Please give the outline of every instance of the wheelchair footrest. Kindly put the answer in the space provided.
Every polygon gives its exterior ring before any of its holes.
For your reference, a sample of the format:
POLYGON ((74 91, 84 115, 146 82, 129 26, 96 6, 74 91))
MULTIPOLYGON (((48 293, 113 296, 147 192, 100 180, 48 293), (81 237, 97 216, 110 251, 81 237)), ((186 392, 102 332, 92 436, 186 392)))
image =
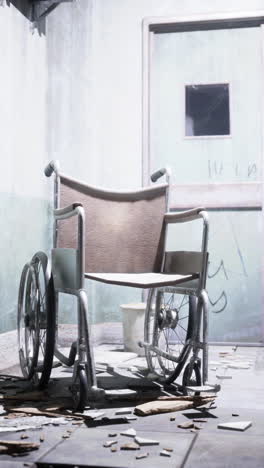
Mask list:
POLYGON ((185 388, 190 391, 197 392, 209 392, 216 393, 220 391, 221 387, 219 384, 212 385, 210 384, 205 384, 207 385, 195 386, 186 386, 185 388))

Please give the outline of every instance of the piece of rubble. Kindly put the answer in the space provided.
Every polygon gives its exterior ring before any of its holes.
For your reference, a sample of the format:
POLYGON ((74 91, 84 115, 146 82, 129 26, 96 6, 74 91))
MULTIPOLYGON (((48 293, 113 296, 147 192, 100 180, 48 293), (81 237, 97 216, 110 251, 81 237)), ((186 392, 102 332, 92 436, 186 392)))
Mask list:
POLYGON ((170 452, 166 450, 162 450, 160 453, 160 456, 171 457, 171 453, 170 452))
POLYGON ((250 427, 251 425, 252 427, 252 422, 250 421, 240 421, 236 422, 233 422, 221 423, 216 426, 220 429, 227 429, 231 430, 244 431, 250 427))
POLYGON ((110 440, 106 441, 103 445, 103 447, 111 447, 113 445, 117 444, 117 440, 110 440))
POLYGON ((240 415, 237 413, 232 413, 232 416, 237 417, 240 415))
POLYGON ((125 397, 126 399, 130 397, 132 398, 136 396, 137 395, 137 391, 136 390, 128 389, 118 389, 114 390, 110 389, 112 390, 105 390, 105 395, 108 400, 112 400, 116 399, 120 400, 120 398, 125 397))
POLYGON ((173 452, 173 449, 171 448, 165 448, 164 446, 163 450, 166 450, 168 452, 173 452))
POLYGON ((45 435, 43 434, 41 434, 39 438, 40 442, 44 442, 45 438, 45 435))
POLYGON ((128 431, 120 432, 120 434, 125 436, 134 437, 136 436, 136 432, 135 429, 131 428, 130 429, 126 430, 128 431))
POLYGON ((202 423, 207 423, 207 420, 206 419, 202 419, 196 418, 198 419, 193 419, 193 422, 202 423))
POLYGON ((170 417, 170 421, 175 421, 176 418, 174 417, 170 417))
POLYGON ((124 418, 128 421, 136 420, 139 419, 135 416, 127 416, 124 418))
POLYGON ((8 452, 8 447, 4 446, 5 445, 0 445, 0 454, 3 454, 8 452))
POLYGON ((133 442, 125 444, 124 444, 119 448, 122 450, 136 450, 140 449, 140 446, 137 444, 133 442))
POLYGON ((115 432, 113 433, 108 433, 108 436, 111 437, 116 437, 117 435, 117 433, 115 432))
POLYGON ((118 448, 116 446, 112 446, 111 448, 111 452, 117 452, 118 448))
POLYGON ((122 408, 118 410, 116 410, 115 414, 118 415, 124 415, 131 414, 132 412, 131 408, 122 408))
POLYGON ((180 424, 178 424, 178 426, 179 428, 188 429, 194 428, 194 423, 191 421, 187 421, 187 422, 180 424))
POLYGON ((216 374, 216 377, 219 379, 223 379, 221 380, 228 379, 232 379, 232 376, 230 375, 220 374, 216 374))
POLYGON ((148 452, 144 453, 141 453, 135 456, 137 457, 134 458, 138 459, 141 459, 146 458, 150 455, 149 454, 148 452))
POLYGON ((24 433, 25 434, 21 434, 20 439, 23 439, 21 440, 26 439, 30 438, 29 437, 28 435, 24 433))
POLYGON ((235 362, 231 364, 228 364, 228 367, 232 369, 250 369, 250 364, 248 363, 235 363, 235 362))
POLYGON ((16 453, 27 452, 33 450, 37 450, 41 444, 29 442, 16 441, 4 440, 0 440, 0 446, 8 447, 6 448, 8 449, 7 453, 12 453, 10 454, 16 453))
POLYGON ((209 369, 212 371, 216 371, 217 369, 217 367, 213 367, 209 369))
POLYGON ((81 414, 86 418, 95 420, 93 419, 95 419, 103 417, 105 414, 105 412, 94 410, 87 410, 82 413, 81 414))
POLYGON ((135 438, 135 442, 141 446, 146 446, 159 445, 159 441, 150 439, 148 439, 136 436, 135 438))
POLYGON ((3 426, 5 427, 0 427, 0 432, 16 432, 23 431, 31 429, 36 429, 36 426, 32 426, 26 425, 28 426, 17 426, 11 427, 3 426))

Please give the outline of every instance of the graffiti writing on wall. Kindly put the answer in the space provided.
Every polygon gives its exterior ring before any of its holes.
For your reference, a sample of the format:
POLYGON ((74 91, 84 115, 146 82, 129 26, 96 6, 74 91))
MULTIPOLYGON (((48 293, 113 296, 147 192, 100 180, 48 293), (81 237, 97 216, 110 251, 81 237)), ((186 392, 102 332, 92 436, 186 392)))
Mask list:
POLYGON ((258 168, 256 162, 249 163, 243 167, 239 163, 225 164, 221 161, 217 160, 208 160, 208 174, 209 178, 213 178, 218 176, 229 176, 232 174, 238 177, 242 177, 248 179, 256 179, 258 172, 258 168))
MULTIPOLYGON (((212 307, 212 312, 217 313, 223 312, 226 308, 228 304, 228 300, 226 291, 224 289, 214 301, 209 294, 209 301, 212 307)), ((219 266, 218 265, 214 272, 210 274, 208 271, 208 279, 211 279, 216 277, 222 272, 227 280, 229 279, 228 276, 223 260, 221 260, 219 266)))

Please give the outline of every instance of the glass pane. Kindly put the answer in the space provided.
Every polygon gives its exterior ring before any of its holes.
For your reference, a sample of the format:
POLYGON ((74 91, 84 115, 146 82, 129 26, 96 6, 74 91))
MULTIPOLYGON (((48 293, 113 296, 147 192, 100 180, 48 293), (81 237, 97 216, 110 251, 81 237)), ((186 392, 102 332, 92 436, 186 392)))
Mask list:
POLYGON ((209 84, 207 85, 190 85, 185 87, 185 136, 197 136, 230 135, 229 99, 229 84, 209 84))

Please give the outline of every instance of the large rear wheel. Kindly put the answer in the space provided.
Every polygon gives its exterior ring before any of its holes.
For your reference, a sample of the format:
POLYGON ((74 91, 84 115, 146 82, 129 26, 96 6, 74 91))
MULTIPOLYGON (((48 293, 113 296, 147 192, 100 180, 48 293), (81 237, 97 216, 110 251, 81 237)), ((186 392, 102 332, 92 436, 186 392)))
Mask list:
POLYGON ((21 276, 18 301, 18 334, 19 356, 22 373, 28 380, 33 379, 38 382, 39 388, 44 388, 48 383, 52 368, 56 334, 56 322, 55 295, 52 276, 47 256, 42 252, 37 252, 33 257, 30 263, 25 265, 21 276))

